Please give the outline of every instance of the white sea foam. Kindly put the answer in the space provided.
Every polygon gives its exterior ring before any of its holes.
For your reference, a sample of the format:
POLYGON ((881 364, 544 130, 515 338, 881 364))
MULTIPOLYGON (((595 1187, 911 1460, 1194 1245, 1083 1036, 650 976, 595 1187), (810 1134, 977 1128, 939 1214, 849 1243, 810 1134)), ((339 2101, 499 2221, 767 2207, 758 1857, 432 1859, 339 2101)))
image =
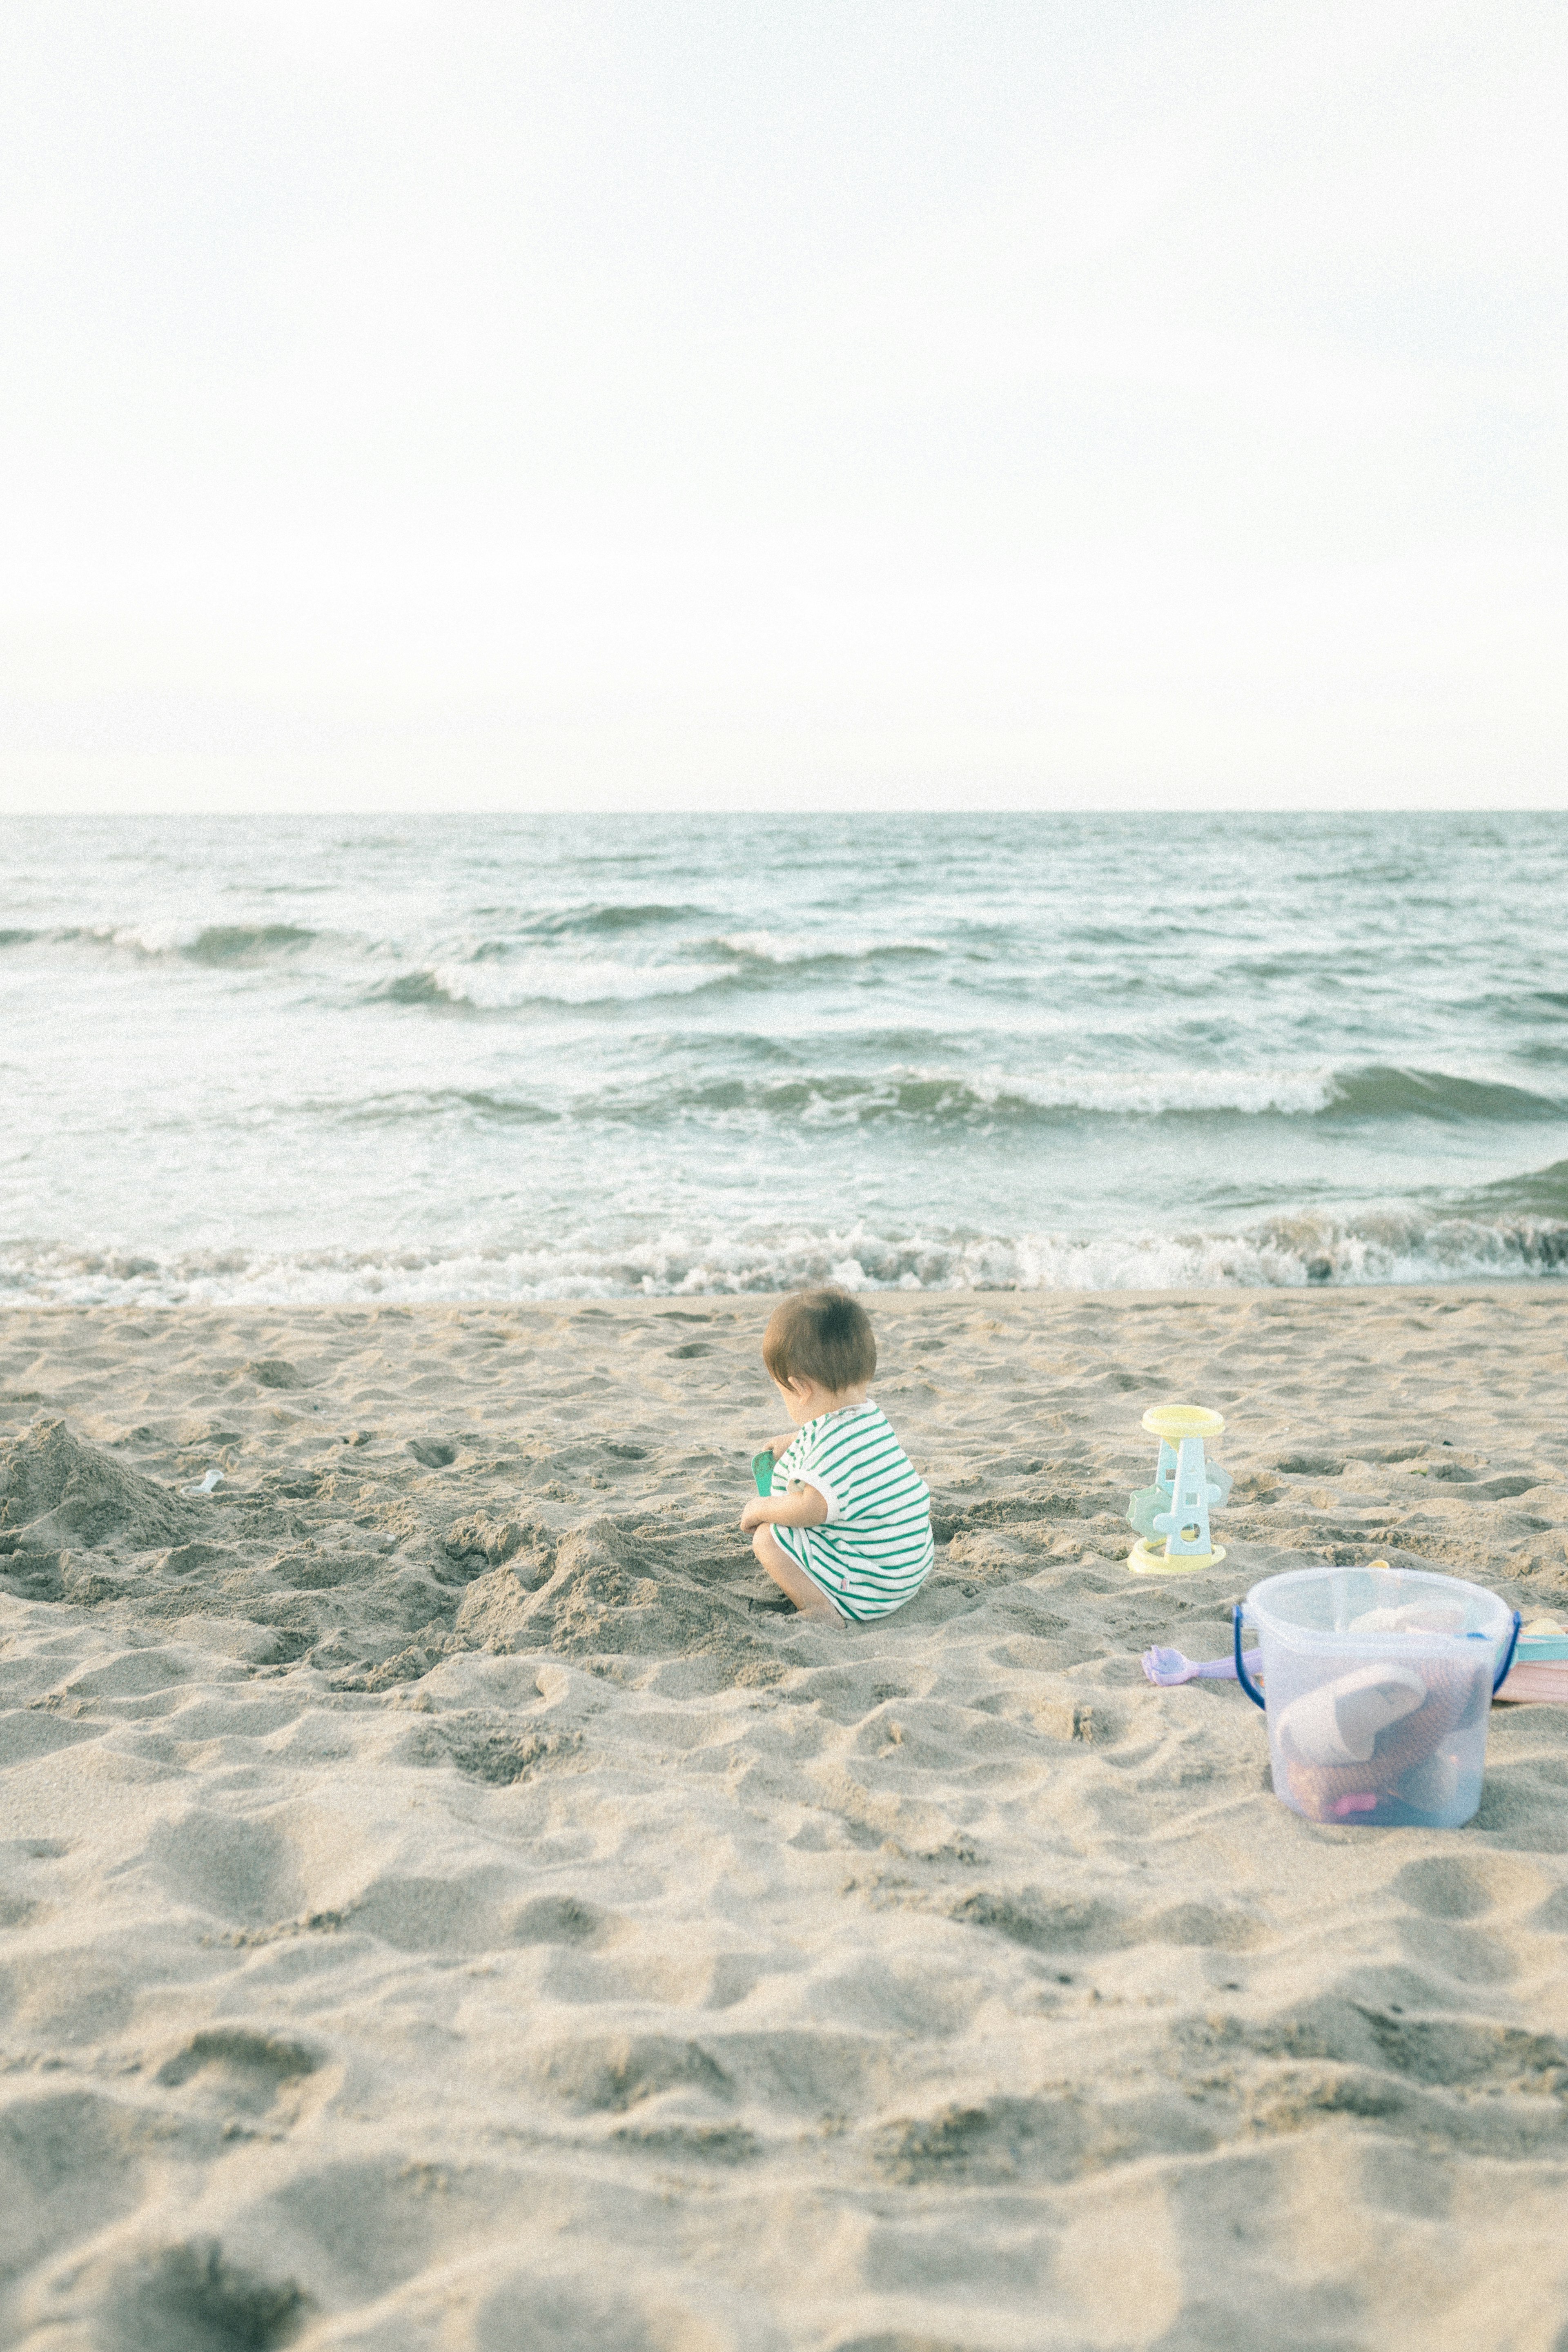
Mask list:
POLYGON ((1568 1273, 1568 1227, 1521 1221, 1492 1224, 1458 1219, 1424 1223, 1391 1209, 1352 1227, 1329 1220, 1281 1220, 1231 1233, 995 1236, 885 1235, 862 1225, 824 1232, 663 1234, 616 1250, 568 1243, 529 1249, 473 1245, 437 1250, 146 1252, 12 1245, 0 1252, 0 1296, 16 1303, 169 1305, 437 1303, 648 1296, 726 1296, 774 1293, 827 1281, 856 1290, 1113 1291, 1415 1283, 1471 1279, 1528 1279, 1568 1273))
POLYGON ((693 994, 730 975, 729 965, 674 961, 640 961, 534 949, 486 961, 437 961, 427 968, 434 986, 447 1002, 492 1012, 551 1002, 572 1007, 607 1003, 626 1003, 693 994))
POLYGON ((311 963, 320 972, 335 969, 344 988, 361 1001, 369 978, 372 995, 405 1002, 439 999, 489 1012, 553 1003, 570 1006, 655 1000, 695 993, 733 974, 734 963, 712 960, 581 954, 569 945, 507 948, 481 954, 438 940, 393 940, 370 933, 321 933, 286 925, 240 924, 210 907, 200 920, 187 917, 59 927, 34 936, 34 950, 108 950, 144 963, 193 961, 213 964, 310 947, 311 963))
POLYGON ((876 958, 935 956, 942 952, 940 941, 927 938, 890 938, 863 932, 826 934, 805 930, 793 935, 763 929, 721 933, 714 943, 731 954, 784 968, 821 961, 851 962, 876 958))
POLYGON ((889 1072, 883 1080, 867 1083, 867 1097, 894 1099, 900 1084, 965 1090, 980 1109, 1023 1104, 1041 1109, 1147 1118, 1179 1112, 1310 1115, 1328 1108, 1336 1089, 1336 1072, 1324 1066, 1296 1070, 1250 1070, 1179 1065, 1133 1070, 1065 1068, 1056 1073, 1021 1075, 991 1067, 973 1074, 919 1066, 889 1072))
POLYGON ((1337 1077, 1331 1069, 1255 1072, 1182 1066, 1131 1072, 1068 1068, 1051 1075, 904 1063, 869 1073, 786 1071, 697 1089, 663 1100, 645 1085, 628 1097, 609 1094, 594 1106, 599 1115, 615 1118, 668 1108, 703 1117, 718 1127, 734 1129, 787 1120, 813 1129, 847 1128, 886 1120, 909 1124, 962 1123, 978 1129, 1040 1118, 1059 1119, 1078 1116, 1144 1119, 1167 1116, 1311 1116, 1327 1108, 1336 1096, 1337 1077))
POLYGON ((124 951, 142 959, 155 960, 176 955, 195 945, 205 926, 201 920, 170 919, 156 920, 94 924, 73 934, 67 934, 65 943, 77 940, 124 951))
MULTIPOLYGON (((1188 1066, 1136 1071, 1068 1072, 1053 1081, 1028 1080, 1024 1092, 1043 1106, 1071 1108, 1130 1117, 1151 1117, 1176 1112, 1234 1112, 1245 1115, 1312 1115, 1326 1108, 1335 1094, 1335 1073, 1330 1068, 1240 1070, 1188 1066)), ((1000 1090, 1004 1082, 993 1077, 986 1082, 1000 1090)))

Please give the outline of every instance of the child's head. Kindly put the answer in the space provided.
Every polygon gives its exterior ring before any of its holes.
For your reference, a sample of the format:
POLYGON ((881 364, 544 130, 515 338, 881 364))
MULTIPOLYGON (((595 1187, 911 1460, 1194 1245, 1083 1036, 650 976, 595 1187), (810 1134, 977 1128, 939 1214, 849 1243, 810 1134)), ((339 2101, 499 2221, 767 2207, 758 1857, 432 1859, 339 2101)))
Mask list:
POLYGON ((769 1375, 785 1391, 792 1381, 812 1384, 832 1397, 868 1384, 877 1370, 877 1348, 868 1316, 856 1299, 842 1288, 827 1287, 791 1294, 773 1311, 763 1336, 763 1355, 769 1375))

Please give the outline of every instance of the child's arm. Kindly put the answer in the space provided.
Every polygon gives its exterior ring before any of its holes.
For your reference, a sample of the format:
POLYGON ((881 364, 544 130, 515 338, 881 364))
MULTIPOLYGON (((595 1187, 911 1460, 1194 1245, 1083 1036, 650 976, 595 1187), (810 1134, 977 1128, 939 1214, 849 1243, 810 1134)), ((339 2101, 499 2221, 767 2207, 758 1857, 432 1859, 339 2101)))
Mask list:
POLYGON ((741 1531, 750 1533, 764 1522, 795 1526, 821 1525, 827 1517, 827 1502, 818 1487, 804 1483, 790 1491, 752 1497, 747 1504, 741 1517, 741 1531))

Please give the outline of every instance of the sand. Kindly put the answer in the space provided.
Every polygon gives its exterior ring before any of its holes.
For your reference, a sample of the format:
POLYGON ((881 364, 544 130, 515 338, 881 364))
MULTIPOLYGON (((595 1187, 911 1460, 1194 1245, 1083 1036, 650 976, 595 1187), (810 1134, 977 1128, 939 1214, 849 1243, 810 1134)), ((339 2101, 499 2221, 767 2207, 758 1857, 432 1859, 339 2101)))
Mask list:
POLYGON ((0 1323, 0 1911, 2 2339, 63 2352, 226 2352, 291 2343, 401 2352, 909 2352, 1396 2346, 1563 2352, 1568 2315, 1568 1707, 1497 1709, 1481 1814, 1456 1833, 1310 1825, 1269 1794, 1263 1722, 1234 1685, 1149 1688, 1137 1660, 1153 1640, 1215 1655, 1233 1594, 1286 1565, 1382 1555, 1471 1575, 1528 1607, 1568 1604, 1568 1293, 1526 1286, 1483 1290, 879 1298, 882 1402, 933 1487, 938 1566, 916 1603, 877 1627, 841 1631, 779 1611, 737 1528, 752 1451, 778 1423, 757 1361, 765 1299, 486 1308, 10 1312, 0 1323), (1228 1415, 1225 1567, 1183 1582, 1129 1578, 1125 1499, 1152 1466, 1142 1410, 1180 1395, 1228 1415), (208 1501, 174 1491, 215 1461, 229 1475, 208 1501))

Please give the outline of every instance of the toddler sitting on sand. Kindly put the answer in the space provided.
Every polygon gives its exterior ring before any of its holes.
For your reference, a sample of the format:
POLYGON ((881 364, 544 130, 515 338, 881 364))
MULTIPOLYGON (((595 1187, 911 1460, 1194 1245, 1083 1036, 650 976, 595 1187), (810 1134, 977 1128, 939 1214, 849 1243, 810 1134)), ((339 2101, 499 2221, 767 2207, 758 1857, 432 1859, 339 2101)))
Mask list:
POLYGON ((771 1444, 776 1465, 771 1493, 750 1501, 740 1517, 742 1531, 752 1533, 754 1556, 801 1612, 834 1622, 865 1622, 887 1614, 906 1602, 921 1585, 934 1559, 929 1491, 899 1444, 889 1422, 866 1392, 878 1361, 869 1318, 854 1297, 842 1290, 826 1288, 794 1294, 782 1302, 769 1320, 763 1341, 763 1362, 797 1430, 771 1444))

